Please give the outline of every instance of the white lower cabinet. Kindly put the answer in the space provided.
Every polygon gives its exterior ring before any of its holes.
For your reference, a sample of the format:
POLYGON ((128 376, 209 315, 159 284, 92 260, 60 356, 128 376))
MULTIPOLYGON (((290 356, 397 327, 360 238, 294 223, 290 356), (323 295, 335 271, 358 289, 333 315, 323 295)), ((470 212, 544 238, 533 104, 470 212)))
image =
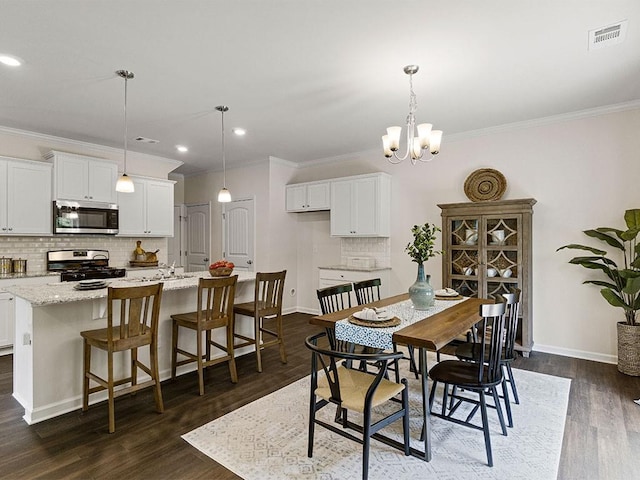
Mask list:
POLYGON ((119 236, 173 237, 173 227, 174 181, 131 177, 135 188, 134 193, 118 193, 119 217, 119 236))
MULTIPOLYGON (((371 279, 380 278, 381 282, 380 293, 382 299, 389 296, 390 269, 376 270, 372 271, 350 270, 343 270, 319 268, 319 289, 347 283, 352 283, 371 279)), ((351 305, 356 307, 357 301, 354 292, 351 292, 351 305)))
POLYGON ((0 352, 4 349, 13 345, 14 339, 14 308, 13 295, 6 292, 0 292, 0 352))

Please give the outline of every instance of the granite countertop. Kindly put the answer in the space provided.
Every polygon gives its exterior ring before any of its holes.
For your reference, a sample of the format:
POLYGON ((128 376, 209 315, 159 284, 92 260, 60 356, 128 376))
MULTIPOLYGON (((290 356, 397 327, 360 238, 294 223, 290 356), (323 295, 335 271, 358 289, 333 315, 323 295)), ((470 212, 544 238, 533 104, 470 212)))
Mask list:
POLYGON ((344 265, 332 265, 330 266, 321 266, 317 268, 321 269, 336 270, 351 271, 366 272, 370 272, 386 270, 391 270, 391 267, 359 267, 344 265))
POLYGON ((14 273, 0 274, 0 280, 8 280, 28 278, 39 277, 55 276, 59 276, 61 274, 58 272, 42 271, 38 272, 14 273))
MULTIPOLYGON (((73 288, 80 282, 64 282, 60 283, 50 283, 43 285, 28 285, 20 286, 16 285, 6 286, 4 290, 30 302, 34 306, 42 306, 95 299, 106 298, 107 294, 107 288, 80 291, 73 288)), ((177 275, 175 279, 164 279, 163 291, 168 291, 192 288, 196 288, 200 277, 209 277, 209 271, 194 272, 181 275, 177 275)), ((160 279, 152 277, 148 279, 141 278, 135 279, 107 279, 106 283, 113 287, 128 287, 144 285, 160 281, 160 279)), ((238 282, 255 281, 255 273, 250 272, 238 272, 238 282)))

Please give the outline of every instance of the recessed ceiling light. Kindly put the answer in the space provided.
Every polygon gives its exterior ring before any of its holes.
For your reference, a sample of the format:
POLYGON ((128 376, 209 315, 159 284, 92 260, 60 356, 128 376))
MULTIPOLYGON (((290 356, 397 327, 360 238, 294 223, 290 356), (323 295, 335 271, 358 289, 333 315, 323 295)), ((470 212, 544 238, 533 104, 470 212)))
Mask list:
POLYGON ((19 66, 23 63, 22 60, 17 57, 10 55, 4 54, 0 54, 0 63, 5 64, 5 65, 15 67, 19 66))
POLYGON ((184 153, 188 151, 188 148, 186 146, 180 145, 176 145, 176 148, 179 152, 184 153))
POLYGON ((246 134, 246 130, 242 128, 233 128, 232 131, 235 135, 242 136, 246 134))

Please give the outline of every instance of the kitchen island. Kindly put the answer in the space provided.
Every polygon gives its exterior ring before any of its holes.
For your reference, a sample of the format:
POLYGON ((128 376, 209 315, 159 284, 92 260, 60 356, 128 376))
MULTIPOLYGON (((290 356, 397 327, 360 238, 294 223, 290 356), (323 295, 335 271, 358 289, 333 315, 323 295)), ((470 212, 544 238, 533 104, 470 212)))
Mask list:
MULTIPOLYGON (((42 285, 12 286, 5 289, 15 296, 15 333, 14 356, 13 396, 25 409, 24 420, 30 425, 81 408, 82 403, 83 345, 80 331, 106 327, 107 288, 79 291, 74 288, 77 282, 65 282, 42 285)), ((171 315, 196 310, 198 279, 203 276, 209 276, 209 272, 194 272, 164 280, 158 335, 158 356, 161 381, 171 377, 171 315)), ((235 303, 251 301, 254 293, 255 272, 237 272, 239 276, 235 299, 235 303)), ((236 320, 236 332, 253 335, 253 320, 239 315, 236 320)), ((116 279, 107 282, 114 287, 129 287, 150 283, 149 279, 116 279)), ((129 353, 116 357, 115 371, 117 375, 127 376, 129 353)), ((180 347, 195 351, 195 335, 180 335, 180 347)), ((92 363, 96 367, 103 366, 106 373, 106 353, 94 349, 92 363)), ((196 369, 196 364, 192 363, 178 368, 178 376, 196 369)), ((92 396, 91 404, 107 399, 105 391, 92 396)), ((144 361, 148 361, 148 349, 143 349, 138 353, 144 361)), ((236 351, 236 356, 251 351, 250 346, 236 351)), ((221 328, 217 340, 225 344, 225 335, 221 328)), ((225 377, 219 381, 231 381, 225 377)))

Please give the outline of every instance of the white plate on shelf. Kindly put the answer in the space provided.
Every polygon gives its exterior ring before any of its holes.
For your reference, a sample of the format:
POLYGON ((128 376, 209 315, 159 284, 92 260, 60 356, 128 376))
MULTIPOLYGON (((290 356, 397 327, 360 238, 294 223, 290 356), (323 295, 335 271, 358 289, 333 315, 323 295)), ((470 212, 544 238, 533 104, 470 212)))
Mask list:
POLYGON ((353 317, 360 320, 365 321, 377 322, 386 321, 394 317, 395 316, 387 312, 384 312, 377 315, 377 319, 375 319, 365 318, 362 311, 358 311, 358 312, 353 313, 353 317))

